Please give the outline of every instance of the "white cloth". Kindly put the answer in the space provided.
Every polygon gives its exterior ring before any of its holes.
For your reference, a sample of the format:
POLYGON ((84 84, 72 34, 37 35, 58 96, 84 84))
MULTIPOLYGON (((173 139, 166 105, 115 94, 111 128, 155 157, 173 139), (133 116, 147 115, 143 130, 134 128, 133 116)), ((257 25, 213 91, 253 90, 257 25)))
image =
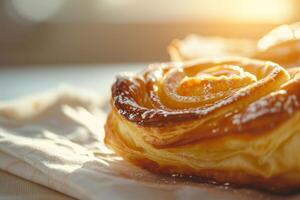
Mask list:
MULTIPOLYGON (((123 160, 105 147, 103 143, 105 114, 101 109, 102 103, 99 96, 83 91, 63 88, 55 91, 35 96, 28 97, 12 102, 0 103, 0 169, 40 184, 78 199, 162 199, 197 199, 201 198, 210 199, 247 199, 271 197, 276 199, 276 197, 245 189, 230 189, 192 182, 175 177, 168 177, 155 175, 132 165, 123 160)), ((296 195, 288 198, 298 198, 296 195)))
POLYGON ((73 200, 75 199, 71 197, 51 189, 35 183, 16 176, 4 171, 0 170, 0 199, 3 200, 73 200))

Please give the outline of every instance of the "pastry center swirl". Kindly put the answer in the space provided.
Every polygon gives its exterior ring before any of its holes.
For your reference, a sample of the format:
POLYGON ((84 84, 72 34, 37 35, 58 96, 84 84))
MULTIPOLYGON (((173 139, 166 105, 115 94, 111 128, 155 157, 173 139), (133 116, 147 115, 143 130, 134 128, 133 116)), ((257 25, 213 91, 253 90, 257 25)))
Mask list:
POLYGON ((144 71, 136 76, 128 77, 119 77, 113 88, 112 92, 114 105, 122 116, 141 125, 154 126, 161 126, 178 121, 209 118, 210 116, 219 117, 227 113, 243 108, 251 103, 282 89, 283 84, 286 84, 294 79, 290 75, 287 70, 275 63, 243 58, 233 57, 235 58, 202 60, 196 62, 173 64, 158 64, 150 66, 144 71), (209 115, 209 113, 214 113, 214 115, 209 115))
MULTIPOLYGON (((193 73, 189 73, 183 70, 178 69, 170 70, 170 72, 166 74, 166 77, 162 83, 164 85, 162 88, 162 96, 164 96, 164 103, 173 108, 177 108, 176 104, 169 104, 167 103, 169 99, 176 101, 182 101, 187 103, 190 102, 189 106, 196 107, 206 105, 212 103, 217 100, 225 97, 230 95, 236 91, 241 88, 257 81, 257 79, 255 75, 245 71, 242 67, 235 65, 220 65, 206 69, 193 73)), ((182 105, 179 105, 179 108, 182 108, 182 105)))

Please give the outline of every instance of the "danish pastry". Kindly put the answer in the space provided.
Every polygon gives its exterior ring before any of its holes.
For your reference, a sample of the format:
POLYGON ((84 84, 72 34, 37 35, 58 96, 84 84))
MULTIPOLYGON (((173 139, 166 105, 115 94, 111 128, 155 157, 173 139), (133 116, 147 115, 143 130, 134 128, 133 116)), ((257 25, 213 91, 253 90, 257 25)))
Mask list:
POLYGON ((257 46, 257 52, 252 56, 258 59, 270 60, 286 67, 296 66, 300 66, 300 23, 295 23, 290 25, 283 25, 278 27, 274 29, 268 33, 258 41, 257 46))
POLYGON ((199 177, 202 179, 242 186, 254 187, 276 192, 289 192, 300 188, 300 155, 298 151, 300 146, 300 68, 285 69, 278 64, 252 59, 237 57, 203 59, 184 63, 171 63, 153 64, 137 75, 127 76, 119 76, 112 87, 112 96, 111 100, 112 110, 109 115, 105 127, 105 143, 116 152, 128 160, 141 167, 157 173, 166 174, 180 174, 199 177))
POLYGON ((173 61, 184 61, 207 57, 222 56, 244 56, 264 60, 269 60, 277 63, 285 67, 298 66, 300 65, 300 22, 288 25, 282 25, 273 29, 259 40, 257 42, 249 39, 227 39, 219 37, 205 37, 194 35, 190 35, 182 40, 174 40, 168 48, 169 55, 173 61))

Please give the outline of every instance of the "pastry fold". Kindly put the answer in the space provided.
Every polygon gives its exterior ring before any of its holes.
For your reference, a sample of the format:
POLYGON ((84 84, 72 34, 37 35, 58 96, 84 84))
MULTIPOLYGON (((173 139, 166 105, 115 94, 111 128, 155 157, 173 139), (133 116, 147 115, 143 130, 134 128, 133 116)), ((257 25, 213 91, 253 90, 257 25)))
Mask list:
POLYGON ((222 56, 244 56, 259 59, 273 61, 285 67, 298 66, 300 65, 300 22, 287 25, 283 25, 276 27, 257 41, 248 39, 244 39, 213 37, 204 37, 196 35, 190 35, 182 40, 176 39, 169 45, 168 50, 170 56, 173 61, 184 61, 207 57, 222 56))
POLYGON ((289 192, 300 188, 300 111, 300 68, 292 68, 286 69, 275 63, 240 57, 202 59, 183 63, 171 63, 153 64, 137 75, 127 76, 119 76, 112 87, 112 96, 111 100, 112 110, 109 115, 105 127, 105 143, 124 158, 144 168, 157 173, 170 174, 180 174, 223 183, 227 182, 239 186, 246 186, 259 188, 277 192, 289 192))

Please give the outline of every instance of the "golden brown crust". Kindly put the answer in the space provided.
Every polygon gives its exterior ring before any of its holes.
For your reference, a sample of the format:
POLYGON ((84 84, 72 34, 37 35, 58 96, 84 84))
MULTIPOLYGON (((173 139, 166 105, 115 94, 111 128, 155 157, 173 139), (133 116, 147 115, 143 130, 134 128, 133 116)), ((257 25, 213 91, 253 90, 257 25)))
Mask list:
POLYGON ((300 187, 300 157, 295 152, 300 144, 300 68, 285 69, 275 63, 239 57, 229 57, 227 58, 204 59, 187 63, 169 63, 152 65, 136 76, 124 77, 119 77, 112 88, 112 111, 109 116, 105 127, 106 133, 105 142, 118 153, 127 159, 147 169, 161 173, 181 173, 185 175, 193 175, 219 182, 224 182, 278 191, 292 190, 300 187))

